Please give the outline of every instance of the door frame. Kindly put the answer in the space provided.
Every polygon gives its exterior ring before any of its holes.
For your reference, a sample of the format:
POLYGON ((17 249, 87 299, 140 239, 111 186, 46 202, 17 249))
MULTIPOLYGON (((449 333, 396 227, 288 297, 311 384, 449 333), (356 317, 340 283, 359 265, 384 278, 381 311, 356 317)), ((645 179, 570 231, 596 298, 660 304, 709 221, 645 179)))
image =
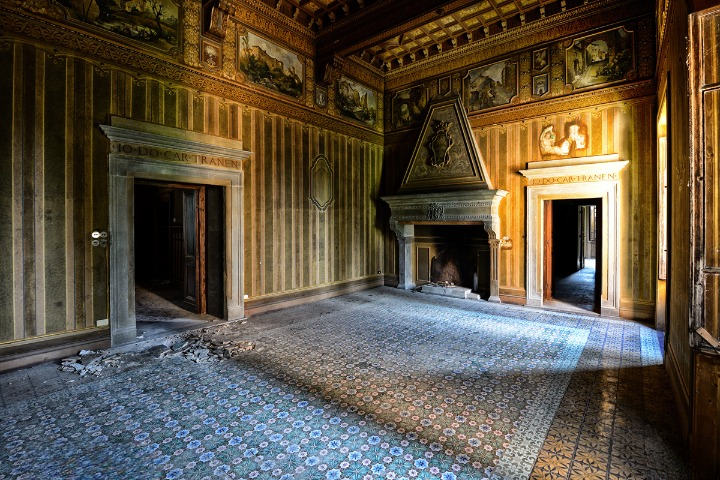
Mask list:
POLYGON ((542 307, 544 303, 543 295, 544 253, 544 202, 550 200, 601 198, 601 218, 597 220, 601 230, 601 263, 595 267, 601 270, 600 315, 618 317, 620 313, 619 234, 619 194, 620 172, 630 162, 617 160, 617 155, 576 159, 587 163, 558 166, 552 162, 539 162, 531 169, 519 171, 530 181, 527 187, 526 222, 527 241, 526 246, 527 272, 526 279, 526 302, 528 306, 542 307), (578 181, 585 178, 598 181, 578 181))
POLYGON ((136 179, 203 185, 213 185, 225 187, 225 321, 244 318, 243 283, 243 227, 242 220, 243 202, 243 165, 250 153, 242 149, 242 142, 113 116, 109 125, 99 125, 110 141, 109 166, 109 232, 110 236, 109 301, 111 346, 135 342, 137 334, 135 311, 134 188, 136 179))
MULTIPOLYGON (((586 233, 589 228, 589 207, 594 207, 597 214, 602 218, 603 211, 601 198, 594 197, 592 198, 560 198, 546 199, 542 201, 543 205, 543 256, 542 261, 543 267, 543 303, 552 300, 556 300, 555 295, 556 273, 554 269, 555 259, 550 255, 556 250, 554 243, 557 238, 555 224, 556 216, 553 212, 558 201, 569 200, 583 203, 577 204, 578 226, 577 232, 565 232, 562 234, 570 236, 577 233, 576 245, 577 253, 575 264, 578 271, 585 268, 584 258, 585 254, 586 233)), ((596 250, 595 257, 596 265, 594 277, 593 306, 593 312, 600 313, 603 257, 602 256, 603 248, 602 222, 596 222, 595 228, 596 232, 596 250)))

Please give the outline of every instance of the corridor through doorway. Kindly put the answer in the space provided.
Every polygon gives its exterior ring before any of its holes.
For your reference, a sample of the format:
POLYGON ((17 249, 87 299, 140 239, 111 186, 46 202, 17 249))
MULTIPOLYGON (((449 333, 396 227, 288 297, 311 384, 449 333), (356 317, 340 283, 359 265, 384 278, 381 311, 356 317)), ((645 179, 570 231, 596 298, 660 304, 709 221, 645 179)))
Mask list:
POLYGON ((577 310, 600 313, 600 291, 601 281, 600 277, 601 255, 601 222, 596 221, 600 217, 601 203, 600 199, 572 199, 568 200, 545 200, 545 255, 543 296, 545 306, 566 310, 577 310))
POLYGON ((147 181, 137 180, 135 186, 134 204, 136 311, 138 322, 149 321, 156 324, 161 318, 165 323, 170 319, 190 320, 223 318, 225 307, 224 282, 224 229, 223 188, 214 186, 147 181))

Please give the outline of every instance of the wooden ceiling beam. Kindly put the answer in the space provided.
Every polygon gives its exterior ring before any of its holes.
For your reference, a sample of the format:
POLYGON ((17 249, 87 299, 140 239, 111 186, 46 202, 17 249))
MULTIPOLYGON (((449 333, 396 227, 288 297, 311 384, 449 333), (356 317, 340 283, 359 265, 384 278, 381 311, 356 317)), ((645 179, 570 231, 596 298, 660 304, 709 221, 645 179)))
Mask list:
POLYGON ((330 57, 334 55, 345 56, 356 54, 373 45, 379 44, 403 33, 477 3, 477 0, 454 0, 446 2, 438 2, 434 0, 388 0, 366 6, 351 17, 353 24, 351 29, 346 28, 345 22, 338 22, 334 25, 323 30, 318 33, 318 56, 323 57, 330 57), (364 17, 368 18, 366 22, 362 21, 364 17))

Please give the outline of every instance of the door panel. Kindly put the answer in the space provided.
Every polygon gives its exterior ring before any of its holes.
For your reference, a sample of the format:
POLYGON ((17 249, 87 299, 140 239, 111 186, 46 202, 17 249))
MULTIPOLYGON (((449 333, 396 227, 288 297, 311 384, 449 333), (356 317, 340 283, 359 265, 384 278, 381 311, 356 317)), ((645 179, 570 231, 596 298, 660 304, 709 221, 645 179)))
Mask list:
POLYGON ((543 201, 544 213, 544 248, 543 271, 543 299, 548 300, 552 298, 552 281, 553 277, 552 266, 553 262, 552 253, 553 242, 552 241, 553 234, 552 207, 552 201, 543 201))
POLYGON ((207 281, 206 312, 219 318, 225 318, 225 308, 226 302, 224 273, 225 261, 225 232, 224 223, 225 219, 224 198, 224 191, 222 187, 206 186, 206 193, 206 263, 207 281))
POLYGON ((198 302, 197 295, 199 284, 198 273, 197 230, 197 191, 189 189, 187 190, 182 190, 183 214, 183 295, 184 301, 196 314, 198 309, 198 302))

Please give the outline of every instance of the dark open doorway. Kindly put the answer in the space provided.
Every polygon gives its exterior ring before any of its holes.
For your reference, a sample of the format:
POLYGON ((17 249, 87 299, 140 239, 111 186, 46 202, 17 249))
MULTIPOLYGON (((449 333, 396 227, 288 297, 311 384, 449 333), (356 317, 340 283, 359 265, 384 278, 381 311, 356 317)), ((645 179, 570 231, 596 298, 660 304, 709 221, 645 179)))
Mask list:
POLYGON ((543 293, 545 305, 560 308, 571 308, 600 313, 600 294, 602 263, 602 246, 600 242, 602 235, 602 224, 601 199, 575 199, 546 201, 544 207, 545 243, 544 284, 543 293))
POLYGON ((144 295, 143 299, 159 297, 190 313, 224 318, 225 307, 224 280, 224 203, 222 187, 143 181, 137 181, 135 185, 135 221, 134 229, 135 249, 135 282, 138 287, 155 295, 144 295))

